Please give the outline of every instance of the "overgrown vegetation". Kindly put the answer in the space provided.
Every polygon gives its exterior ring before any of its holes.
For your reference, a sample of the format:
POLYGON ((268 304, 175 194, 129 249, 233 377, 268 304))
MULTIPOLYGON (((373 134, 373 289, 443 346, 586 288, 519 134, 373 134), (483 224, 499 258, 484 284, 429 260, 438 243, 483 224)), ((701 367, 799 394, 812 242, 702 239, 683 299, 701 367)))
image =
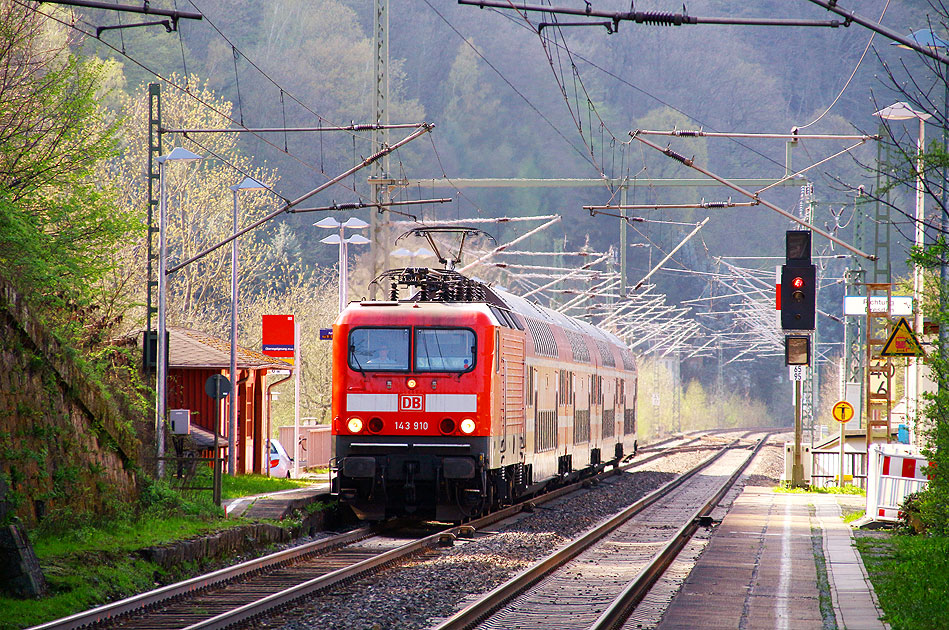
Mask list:
POLYGON ((927 537, 894 535, 884 538, 858 537, 856 541, 877 596, 885 613, 884 617, 894 630, 935 630, 949 627, 945 611, 949 608, 949 538, 942 536, 931 536, 927 537))
MULTIPOLYGON (((221 509, 214 505, 209 491, 181 493, 171 488, 167 482, 147 481, 139 502, 106 518, 90 520, 87 514, 83 518, 47 519, 33 533, 33 544, 51 591, 50 596, 40 601, 0 597, 0 630, 27 627, 153 588, 161 584, 184 576, 168 574, 157 565, 144 560, 135 552, 146 547, 189 538, 245 524, 243 519, 226 519, 221 509)), ((303 486, 304 482, 250 475, 245 477, 224 477, 222 495, 230 498, 303 486)))

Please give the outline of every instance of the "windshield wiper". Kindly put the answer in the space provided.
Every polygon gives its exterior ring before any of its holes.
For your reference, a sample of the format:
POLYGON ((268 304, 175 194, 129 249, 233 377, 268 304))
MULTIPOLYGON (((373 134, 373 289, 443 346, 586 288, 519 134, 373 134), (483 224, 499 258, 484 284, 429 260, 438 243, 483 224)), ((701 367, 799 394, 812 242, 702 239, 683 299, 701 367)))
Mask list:
POLYGON ((349 355, 352 361, 354 361, 357 367, 361 374, 365 379, 366 373, 362 367, 356 355, 355 349, 355 345, 351 344, 349 347, 349 355))

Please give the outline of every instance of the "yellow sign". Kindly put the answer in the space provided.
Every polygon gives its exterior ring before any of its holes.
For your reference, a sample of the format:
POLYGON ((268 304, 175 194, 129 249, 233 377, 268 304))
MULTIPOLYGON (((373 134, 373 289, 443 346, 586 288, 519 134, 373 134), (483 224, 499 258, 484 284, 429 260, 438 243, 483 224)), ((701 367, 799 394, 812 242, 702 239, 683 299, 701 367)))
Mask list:
POLYGON ((832 409, 832 415, 834 419, 841 423, 847 423, 855 416, 855 410, 851 403, 844 401, 840 401, 835 404, 832 409))
POLYGON ((905 318, 901 317, 880 353, 880 356, 922 356, 924 353, 920 344, 905 318))

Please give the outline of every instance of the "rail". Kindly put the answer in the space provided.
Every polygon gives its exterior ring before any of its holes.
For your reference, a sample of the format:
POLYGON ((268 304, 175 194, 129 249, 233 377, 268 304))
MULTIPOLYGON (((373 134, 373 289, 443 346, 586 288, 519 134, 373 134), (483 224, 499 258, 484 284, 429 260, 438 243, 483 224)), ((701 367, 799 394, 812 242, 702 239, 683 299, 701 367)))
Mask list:
POLYGON ((676 478, 632 504, 621 512, 607 519, 578 538, 535 564, 436 626, 435 630, 462 630, 473 626, 554 570, 578 555, 648 506, 657 501, 720 458, 725 452, 739 444, 739 440, 735 440, 719 451, 704 460, 691 470, 676 478))
MULTIPOLYGON (((640 465, 644 460, 640 459, 608 469, 515 505, 510 506, 464 524, 448 528, 370 558, 295 585, 188 626, 188 630, 223 628, 250 619, 267 611, 354 578, 371 572, 396 561, 440 544, 446 534, 460 538, 473 528, 482 528, 515 515, 534 505, 548 502, 580 489, 592 479, 604 478, 640 465)), ((240 578, 272 569, 301 559, 348 545, 369 537, 375 533, 372 528, 365 527, 354 531, 289 549, 167 586, 30 628, 29 630, 72 630, 102 623, 149 608, 176 598, 192 595, 240 578)))

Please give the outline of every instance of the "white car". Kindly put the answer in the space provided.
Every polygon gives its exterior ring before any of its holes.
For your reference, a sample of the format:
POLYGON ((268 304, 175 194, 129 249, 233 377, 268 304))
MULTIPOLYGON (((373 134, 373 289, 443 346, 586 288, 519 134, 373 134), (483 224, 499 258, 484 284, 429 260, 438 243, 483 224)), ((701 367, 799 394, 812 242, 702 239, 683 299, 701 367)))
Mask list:
POLYGON ((273 439, 270 442, 270 453, 269 462, 270 468, 269 473, 271 477, 279 477, 290 478, 293 467, 293 459, 289 456, 279 440, 273 439))

